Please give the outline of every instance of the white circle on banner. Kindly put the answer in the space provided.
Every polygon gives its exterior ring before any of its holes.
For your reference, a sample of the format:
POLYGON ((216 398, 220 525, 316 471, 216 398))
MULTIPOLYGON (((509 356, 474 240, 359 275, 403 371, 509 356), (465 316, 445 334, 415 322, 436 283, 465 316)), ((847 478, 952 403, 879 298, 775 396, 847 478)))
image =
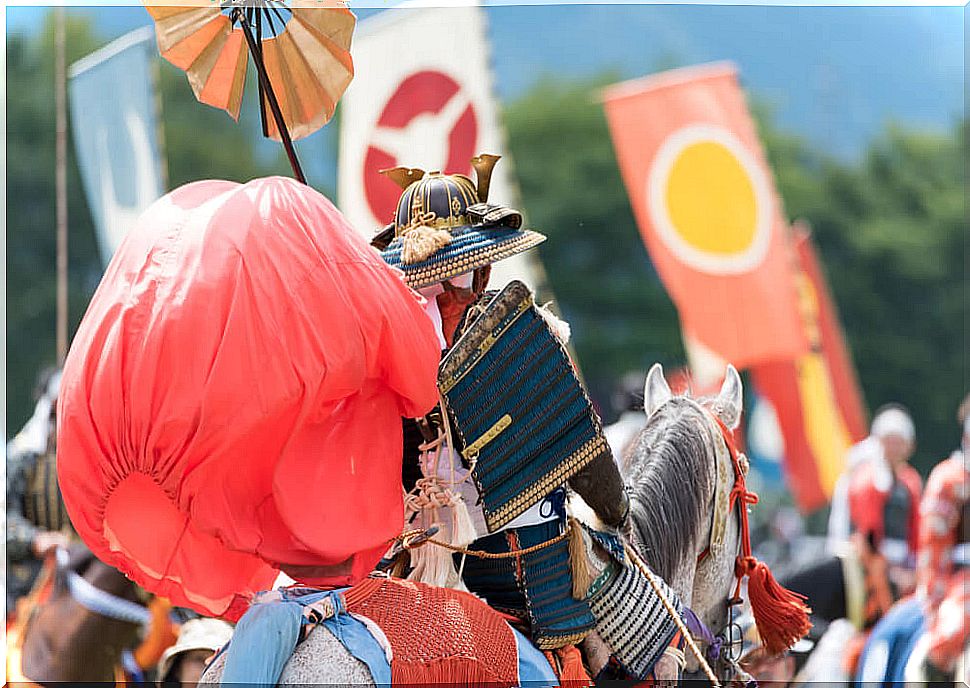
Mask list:
POLYGON ((647 178, 648 211, 650 219, 663 243, 682 262, 699 271, 720 275, 746 273, 757 267, 765 258, 771 239, 772 197, 769 179, 751 151, 730 131, 716 125, 689 125, 676 131, 665 139, 658 150, 647 178))

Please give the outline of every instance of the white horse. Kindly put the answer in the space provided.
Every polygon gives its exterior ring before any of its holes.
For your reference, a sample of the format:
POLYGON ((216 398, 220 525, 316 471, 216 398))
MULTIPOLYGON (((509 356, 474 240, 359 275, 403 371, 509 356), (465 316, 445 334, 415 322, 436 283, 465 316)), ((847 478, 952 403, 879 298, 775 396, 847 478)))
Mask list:
MULTIPOLYGON (((624 540, 661 576, 709 629, 724 629, 728 620, 728 598, 735 580, 735 560, 739 547, 739 523, 736 510, 728 507, 728 495, 735 479, 731 458, 715 417, 731 429, 738 425, 742 408, 742 385, 737 371, 729 365, 721 391, 715 398, 694 400, 686 396, 673 396, 659 364, 652 367, 645 385, 646 425, 623 458, 621 469, 631 500, 630 524, 624 540)), ((281 673, 280 685, 335 684, 374 685, 366 665, 354 658, 331 633, 318 626, 299 644, 281 673)), ((604 646, 594 637, 586 641, 587 659, 594 674, 605 663, 604 646)), ((667 656, 658 665, 656 672, 660 680, 676 679, 678 666, 667 656)), ((203 676, 202 683, 219 683, 224 665, 224 655, 216 659, 203 676)), ((697 669, 697 663, 688 656, 688 669, 697 669)))

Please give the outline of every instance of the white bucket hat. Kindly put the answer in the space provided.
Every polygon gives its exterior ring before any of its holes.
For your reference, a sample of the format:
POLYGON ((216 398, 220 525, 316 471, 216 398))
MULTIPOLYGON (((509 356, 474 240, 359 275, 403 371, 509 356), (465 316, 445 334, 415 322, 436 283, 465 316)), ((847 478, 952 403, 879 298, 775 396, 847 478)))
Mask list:
POLYGON ((158 665, 158 679, 160 684, 165 681, 178 656, 184 653, 196 650, 206 650, 217 651, 229 641, 233 632, 233 627, 227 623, 218 619, 210 618, 199 618, 190 620, 181 625, 177 642, 165 650, 158 665))
POLYGON ((910 441, 915 440, 915 429, 912 419, 908 413, 899 408, 891 407, 878 414, 872 423, 871 434, 877 437, 898 436, 910 441))

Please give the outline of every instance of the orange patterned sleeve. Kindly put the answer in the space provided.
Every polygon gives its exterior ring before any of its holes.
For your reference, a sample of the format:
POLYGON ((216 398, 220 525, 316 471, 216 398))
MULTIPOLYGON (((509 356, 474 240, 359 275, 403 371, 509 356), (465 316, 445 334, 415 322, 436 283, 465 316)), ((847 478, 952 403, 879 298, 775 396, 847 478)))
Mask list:
POLYGON ((921 504, 921 514, 919 534, 919 553, 917 567, 917 577, 918 589, 931 604, 937 603, 945 596, 947 579, 951 571, 951 559, 952 549, 956 541, 956 529, 960 518, 961 505, 957 492, 964 478, 962 466, 955 459, 948 459, 935 466, 929 477, 921 504))

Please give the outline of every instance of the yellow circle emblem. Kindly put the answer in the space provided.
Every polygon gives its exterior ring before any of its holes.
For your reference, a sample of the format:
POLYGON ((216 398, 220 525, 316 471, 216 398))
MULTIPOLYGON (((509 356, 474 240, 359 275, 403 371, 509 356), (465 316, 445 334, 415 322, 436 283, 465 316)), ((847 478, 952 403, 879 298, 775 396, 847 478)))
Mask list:
POLYGON ((658 151, 648 179, 648 196, 650 215, 656 230, 667 246, 679 259, 696 269, 715 274, 734 274, 750 271, 763 260, 770 238, 770 196, 768 182, 761 168, 748 150, 733 134, 719 127, 705 126, 690 126, 676 132, 667 138, 658 151))

